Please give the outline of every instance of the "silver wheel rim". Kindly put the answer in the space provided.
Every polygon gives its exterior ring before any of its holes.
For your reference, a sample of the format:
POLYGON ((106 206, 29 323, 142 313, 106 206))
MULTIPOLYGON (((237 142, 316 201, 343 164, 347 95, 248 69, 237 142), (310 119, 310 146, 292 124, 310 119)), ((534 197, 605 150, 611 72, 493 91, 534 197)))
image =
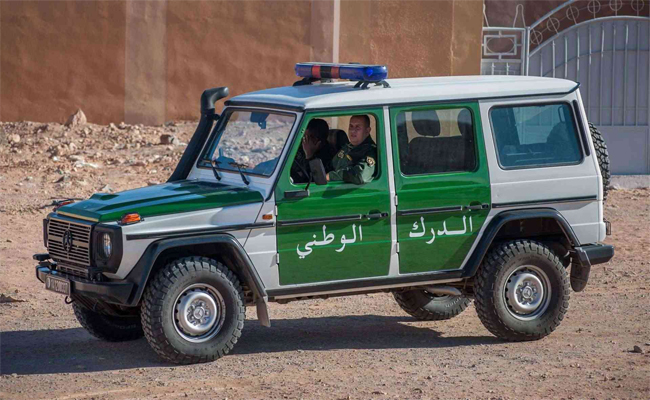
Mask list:
POLYGON ((172 316, 177 333, 184 339, 190 342, 197 343, 205 342, 209 340, 219 333, 225 320, 225 303, 219 292, 212 286, 205 284, 195 284, 188 287, 176 298, 172 312, 172 316))
POLYGON ((549 305, 551 296, 551 287, 550 282, 546 274, 538 267, 531 265, 525 265, 517 268, 510 274, 504 286, 503 292, 510 314, 516 318, 522 320, 531 320, 535 319, 545 312, 549 305))

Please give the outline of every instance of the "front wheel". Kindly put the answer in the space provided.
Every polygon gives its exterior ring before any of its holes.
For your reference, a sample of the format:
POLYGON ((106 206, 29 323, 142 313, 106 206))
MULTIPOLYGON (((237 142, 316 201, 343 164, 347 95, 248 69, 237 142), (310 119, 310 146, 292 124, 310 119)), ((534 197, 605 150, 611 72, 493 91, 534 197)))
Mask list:
POLYGON ((470 299, 462 296, 436 295, 428 292, 422 289, 416 289, 402 292, 394 292, 393 295, 399 306, 407 313, 417 319, 422 321, 445 320, 450 319, 458 315, 467 308, 471 301, 470 299))
POLYGON ((142 322, 146 338, 156 353, 166 360, 174 363, 185 364, 213 361, 227 354, 234 346, 240 336, 244 325, 245 307, 242 288, 236 275, 221 263, 211 259, 199 257, 188 257, 173 261, 158 272, 146 290, 141 311, 142 322))
POLYGON ((568 274, 557 256, 546 246, 538 242, 527 240, 517 240, 496 247, 485 258, 477 273, 475 288, 476 308, 479 318, 486 328, 497 337, 511 341, 521 341, 538 340, 548 335, 558 327, 568 309, 570 296, 568 274))

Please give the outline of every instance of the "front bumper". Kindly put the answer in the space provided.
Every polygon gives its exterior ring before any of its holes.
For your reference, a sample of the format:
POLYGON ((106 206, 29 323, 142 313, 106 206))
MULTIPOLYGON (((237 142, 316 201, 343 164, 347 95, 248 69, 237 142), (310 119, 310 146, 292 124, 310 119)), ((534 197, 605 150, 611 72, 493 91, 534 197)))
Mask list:
POLYGON ((68 279, 70 282, 70 292, 73 297, 76 294, 105 301, 105 302, 120 305, 128 305, 132 293, 135 287, 134 283, 126 282, 100 282, 87 280, 83 278, 53 270, 49 262, 43 261, 36 266, 36 276, 38 280, 44 283, 47 275, 52 275, 68 279))

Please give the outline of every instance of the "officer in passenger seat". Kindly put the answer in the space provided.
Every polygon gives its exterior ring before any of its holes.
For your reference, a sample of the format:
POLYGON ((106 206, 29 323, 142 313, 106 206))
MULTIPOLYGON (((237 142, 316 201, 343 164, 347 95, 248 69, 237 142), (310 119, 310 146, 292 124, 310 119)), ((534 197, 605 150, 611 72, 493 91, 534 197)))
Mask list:
POLYGON ((342 181, 357 184, 364 184, 373 180, 376 169, 377 149, 375 144, 370 135, 371 130, 370 119, 367 115, 356 115, 350 118, 348 134, 350 142, 341 148, 332 161, 333 170, 327 174, 327 181, 342 181))

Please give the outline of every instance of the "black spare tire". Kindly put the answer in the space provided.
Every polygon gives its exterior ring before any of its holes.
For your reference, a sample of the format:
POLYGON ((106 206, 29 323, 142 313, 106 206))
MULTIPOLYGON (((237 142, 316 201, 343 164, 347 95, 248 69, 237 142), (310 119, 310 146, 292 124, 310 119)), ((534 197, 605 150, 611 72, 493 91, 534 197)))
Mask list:
POLYGON ((610 169, 610 163, 608 151, 603 135, 592 123, 589 123, 589 128, 599 165, 602 177, 603 189, 603 200, 607 200, 608 189, 610 185, 611 176, 610 169))
POLYGON ((422 289, 416 289, 407 291, 393 293, 395 299, 400 307, 406 312, 415 318, 422 321, 445 320, 450 319, 458 315, 468 307, 472 300, 463 296, 438 295, 432 294, 422 289))

